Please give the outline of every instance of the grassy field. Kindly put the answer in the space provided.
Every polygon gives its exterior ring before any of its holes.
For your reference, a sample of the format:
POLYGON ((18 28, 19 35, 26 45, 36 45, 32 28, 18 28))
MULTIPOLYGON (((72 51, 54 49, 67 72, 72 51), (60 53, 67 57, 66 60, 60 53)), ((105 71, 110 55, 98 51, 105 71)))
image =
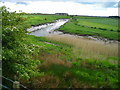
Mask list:
POLYGON ((78 16, 80 17, 73 17, 73 19, 64 25, 60 28, 59 29, 59 30, 64 32, 67 33, 81 35, 88 35, 101 37, 106 38, 112 40, 120 40, 118 37, 119 32, 118 29, 118 25, 117 27, 118 23, 118 20, 116 19, 107 18, 93 17, 89 18, 91 17, 82 17, 78 16))
MULTIPOLYGON (((42 37, 29 36, 28 38, 32 41, 30 42, 41 47, 39 51, 39 54, 35 56, 32 57, 41 61, 41 64, 36 67, 37 70, 38 68, 40 72, 44 72, 44 76, 31 78, 31 81, 28 82, 32 84, 26 84, 29 86, 27 87, 36 88, 77 88, 116 88, 118 84, 118 71, 119 69, 117 64, 111 62, 110 60, 116 61, 118 59, 109 56, 107 56, 107 58, 101 59, 102 58, 97 58, 89 57, 85 58, 82 56, 81 49, 79 48, 77 48, 74 46, 70 44, 62 43, 58 41, 50 39, 49 37, 49 39, 42 37), (77 49, 77 51, 75 50, 77 49)), ((106 57, 105 55, 101 57, 106 57)))
POLYGON ((113 31, 117 31, 118 29, 118 19, 106 18, 101 18, 103 17, 99 18, 101 17, 95 17, 97 18, 93 17, 95 18, 91 17, 92 18, 88 17, 90 18, 86 17, 88 18, 82 17, 83 18, 79 17, 76 17, 79 25, 85 25, 86 26, 99 28, 113 31))
POLYGON ((68 18, 70 18, 70 16, 66 16, 54 15, 24 15, 23 17, 27 19, 25 22, 26 24, 33 25, 37 25, 46 23, 53 22, 57 19, 68 18))
MULTIPOLYGON (((35 77, 31 77, 30 80, 26 81, 21 81, 23 82, 21 83, 30 88, 118 88, 119 81, 118 80, 118 72, 120 69, 118 66, 118 47, 115 45, 105 45, 101 43, 97 43, 92 41, 87 40, 79 39, 75 37, 67 36, 56 36, 42 37, 38 37, 30 35, 28 35, 27 40, 28 40, 33 44, 38 46, 39 48, 39 52, 37 55, 33 55, 33 59, 36 60, 40 60, 41 63, 37 65, 38 66, 34 68, 40 72, 43 72, 43 76, 35 77)), ((79 25, 78 20, 74 19, 73 19, 59 29, 67 33, 82 35, 95 35, 100 36, 105 38, 117 40, 117 33, 119 33, 115 31, 96 29, 89 27, 79 25)), ((30 25, 37 25, 48 22, 51 22, 59 18, 71 18, 67 16, 54 16, 56 17, 51 16, 31 15, 25 15, 24 17, 28 18, 27 19, 26 23, 30 25), (47 20, 44 19, 47 18, 47 20)))

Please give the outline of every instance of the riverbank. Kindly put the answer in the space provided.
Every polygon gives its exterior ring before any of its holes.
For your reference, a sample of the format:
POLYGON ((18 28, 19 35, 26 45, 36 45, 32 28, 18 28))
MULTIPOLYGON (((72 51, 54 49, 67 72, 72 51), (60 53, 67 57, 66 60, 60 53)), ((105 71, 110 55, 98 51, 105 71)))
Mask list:
POLYGON ((72 17, 68 16, 56 15, 23 15, 23 16, 26 20, 25 19, 25 23, 31 26, 37 26, 45 24, 49 23, 47 24, 52 23, 59 19, 68 19, 72 17))
POLYGON ((90 39, 97 41, 101 41, 102 43, 102 41, 107 44, 108 43, 117 43, 120 41, 114 40, 110 40, 106 38, 99 36, 85 34, 81 34, 81 35, 74 33, 76 34, 69 32, 67 32, 63 30, 58 30, 60 29, 62 29, 60 28, 65 26, 64 25, 67 21, 69 24, 70 20, 71 19, 57 19, 59 20, 54 20, 54 22, 42 24, 35 25, 31 25, 31 28, 30 28, 26 30, 30 32, 30 35, 43 36, 52 35, 57 34, 55 35, 60 34, 68 34, 76 36, 83 38, 90 39), (60 23, 61 23, 63 24, 59 24, 60 23), (61 25, 62 25, 63 25, 62 27, 61 25))
POLYGON ((89 17, 91 18, 89 19, 90 18, 86 19, 88 17, 73 17, 73 19, 72 19, 67 23, 59 28, 59 31, 61 31, 65 33, 73 34, 81 36, 89 36, 98 37, 96 38, 102 37, 102 39, 115 40, 119 41, 120 40, 119 36, 120 34, 119 30, 115 29, 117 28, 119 29, 117 25, 118 25, 117 21, 118 22, 115 18, 116 23, 112 24, 114 23, 112 23, 112 19, 109 20, 109 18, 103 19, 105 18, 101 18, 101 22, 100 22, 100 18, 89 17), (108 24, 107 26, 105 25, 104 28, 98 27, 104 24, 104 20, 106 23, 106 24, 108 24), (79 22, 83 19, 84 20, 85 18, 86 22, 85 24, 84 22, 84 26, 82 22, 79 22), (87 25, 87 20, 89 20, 89 25, 90 23, 93 25, 89 27, 88 23, 87 25), (96 20, 97 23, 93 23, 92 18, 96 20), (115 27, 114 30, 109 30, 110 27, 112 27, 112 28, 115 27), (111 23, 110 23, 106 21, 111 21, 111 23), (98 20, 99 22, 97 22, 98 20), (113 25, 113 27, 111 26, 113 25), (109 25, 109 29, 108 27, 109 25), (91 19, 91 22, 90 21, 91 19))
POLYGON ((57 31, 61 34, 65 34, 74 36, 83 38, 91 40, 98 41, 105 43, 105 44, 110 43, 120 43, 120 41, 116 40, 109 40, 109 39, 98 36, 88 35, 87 34, 83 35, 84 34, 81 35, 67 32, 65 32, 62 30, 56 29, 58 30, 54 30, 57 31))
POLYGON ((48 87, 49 88, 69 88, 67 87, 76 88, 99 88, 112 87, 116 87, 118 86, 114 83, 117 83, 117 77, 118 71, 117 73, 118 67, 118 60, 116 50, 117 49, 115 45, 109 47, 109 45, 103 46, 103 44, 101 44, 84 40, 81 40, 71 36, 70 37, 68 36, 65 37, 61 36, 61 38, 56 36, 49 36, 48 38, 42 37, 38 37, 30 35, 28 37, 31 41, 33 43, 36 45, 40 46, 39 54, 33 57, 41 61, 41 64, 37 66, 37 70, 38 68, 41 73, 41 71, 44 72, 45 75, 41 77, 31 78, 31 85, 28 84, 28 87, 42 88, 48 87), (97 53, 97 51, 100 51, 100 50, 102 51, 97 53), (40 81, 41 83, 41 84, 39 83, 40 81), (107 77, 107 81, 106 79, 107 77), (66 80, 67 78, 67 82, 66 80))
MULTIPOLYGON (((107 59, 110 57, 118 57, 118 43, 106 43, 103 41, 96 41, 92 40, 82 37, 75 36, 73 35, 66 34, 63 34, 59 35, 55 35, 47 36, 47 39, 55 41, 62 43, 64 43, 70 45, 71 45, 81 52, 82 55, 84 55, 79 57, 84 57, 84 59, 87 58, 91 58, 95 59, 102 60, 106 58, 107 59)), ((115 61, 116 63, 118 62, 116 61, 115 61)))

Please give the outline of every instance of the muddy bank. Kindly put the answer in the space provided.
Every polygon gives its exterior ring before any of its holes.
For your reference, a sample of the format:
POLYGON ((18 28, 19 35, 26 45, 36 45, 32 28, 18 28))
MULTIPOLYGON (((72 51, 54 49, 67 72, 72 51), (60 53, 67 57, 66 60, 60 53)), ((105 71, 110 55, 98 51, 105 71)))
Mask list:
POLYGON ((73 34, 65 32, 61 30, 57 30, 63 34, 76 36, 79 37, 91 40, 104 42, 105 44, 110 43, 120 43, 120 41, 114 40, 109 40, 109 39, 98 36, 94 36, 85 34, 79 35, 81 34, 73 34))

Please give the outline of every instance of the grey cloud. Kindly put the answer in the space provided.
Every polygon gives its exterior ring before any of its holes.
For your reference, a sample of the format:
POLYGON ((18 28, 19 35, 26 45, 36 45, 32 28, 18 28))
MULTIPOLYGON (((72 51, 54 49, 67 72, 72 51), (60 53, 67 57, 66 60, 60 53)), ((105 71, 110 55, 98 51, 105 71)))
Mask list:
POLYGON ((115 2, 107 2, 103 4, 103 7, 108 8, 112 8, 110 7, 114 8, 117 8, 118 5, 115 5, 119 3, 115 2))
POLYGON ((95 4, 95 2, 80 2, 78 3, 85 4, 95 4))
MULTIPOLYGON (((50 1, 61 2, 61 1, 65 2, 70 1, 82 4, 96 4, 97 5, 98 4, 105 8, 117 8, 118 6, 116 1, 115 3, 115 0, 25 0, 23 1, 26 1, 26 3, 21 2, 21 0, 0 0, 5 2, 6 1, 12 2, 16 2, 16 4, 20 4, 27 5, 27 2, 28 1, 50 1), (114 1, 114 2, 110 2, 110 1, 114 1), (106 2, 105 3, 105 1, 106 1, 106 2)), ((119 6, 120 6, 120 5, 119 4, 119 6)))
MULTIPOLYGON (((118 6, 120 7, 120 5, 118 5, 118 2, 80 2, 81 4, 94 4, 94 5, 101 5, 101 7, 103 7, 103 8, 118 8, 118 6)), ((120 3, 119 4, 120 4, 120 3)))
POLYGON ((25 2, 16 2, 16 4, 27 5, 29 4, 25 2))
MULTIPOLYGON (((23 0, 26 1, 57 1, 55 2, 60 1, 67 1, 80 2, 107 2, 105 1, 109 2, 113 1, 114 2, 116 0, 23 0)), ((15 2, 21 2, 21 0, 0 0, 2 1, 6 2, 4 1, 15 2)), ((120 0, 118 0, 118 1, 119 1, 120 0)))

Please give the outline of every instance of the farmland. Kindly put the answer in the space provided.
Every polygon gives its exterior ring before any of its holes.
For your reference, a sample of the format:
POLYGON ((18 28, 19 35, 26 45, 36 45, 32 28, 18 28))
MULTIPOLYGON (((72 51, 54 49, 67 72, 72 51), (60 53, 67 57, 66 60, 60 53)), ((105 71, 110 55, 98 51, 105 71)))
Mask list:
POLYGON ((64 32, 65 33, 75 34, 80 35, 84 35, 97 36, 105 38, 112 40, 119 40, 118 36, 119 32, 118 27, 118 19, 105 18, 95 17, 73 17, 73 19, 68 23, 61 27, 59 30, 64 32))
POLYGON ((88 18, 83 17, 85 18, 81 17, 80 19, 80 17, 76 20, 78 20, 78 24, 82 25, 86 25, 91 27, 102 28, 108 30, 112 30, 110 31, 114 30, 117 31, 118 29, 118 19, 107 18, 97 17, 92 18, 94 17, 89 18, 87 17, 88 18))

